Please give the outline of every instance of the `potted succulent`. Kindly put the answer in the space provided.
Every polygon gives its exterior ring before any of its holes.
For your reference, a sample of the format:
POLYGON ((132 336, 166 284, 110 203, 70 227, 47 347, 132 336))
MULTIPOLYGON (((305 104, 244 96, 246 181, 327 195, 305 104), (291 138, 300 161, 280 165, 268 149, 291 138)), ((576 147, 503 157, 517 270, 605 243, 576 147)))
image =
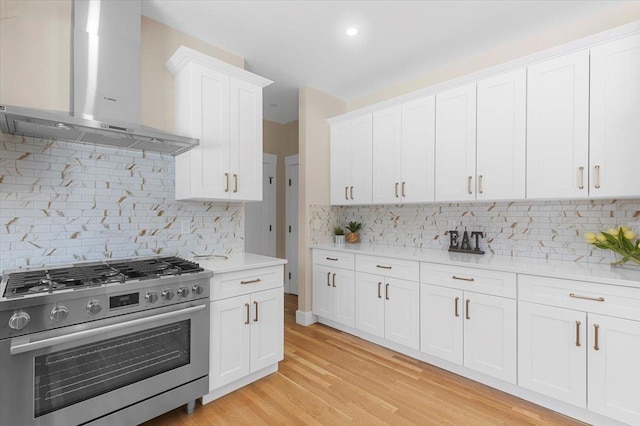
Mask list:
POLYGON ((334 229, 334 240, 335 244, 340 245, 345 243, 345 234, 343 228, 337 225, 334 229))
POLYGON ((346 227, 349 232, 346 235, 346 239, 348 243, 356 243, 360 242, 359 233, 358 231, 362 228, 362 223, 353 221, 350 221, 346 227))

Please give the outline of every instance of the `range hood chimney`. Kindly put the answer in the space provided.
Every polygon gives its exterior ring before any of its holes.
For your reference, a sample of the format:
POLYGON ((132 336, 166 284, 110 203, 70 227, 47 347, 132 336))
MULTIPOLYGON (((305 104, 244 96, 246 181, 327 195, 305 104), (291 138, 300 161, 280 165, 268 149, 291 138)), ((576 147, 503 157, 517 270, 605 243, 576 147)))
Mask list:
POLYGON ((72 111, 68 113, 4 105, 0 105, 0 131, 11 134, 131 149, 152 151, 175 155, 185 152, 199 144, 197 139, 172 134, 140 125, 140 52, 141 0, 74 0, 73 7, 72 58, 72 111))

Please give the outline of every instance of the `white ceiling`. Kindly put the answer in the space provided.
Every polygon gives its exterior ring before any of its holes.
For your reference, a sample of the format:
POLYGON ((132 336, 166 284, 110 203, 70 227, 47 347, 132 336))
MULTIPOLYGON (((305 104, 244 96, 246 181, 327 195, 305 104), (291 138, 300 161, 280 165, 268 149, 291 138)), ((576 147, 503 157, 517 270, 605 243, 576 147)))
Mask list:
POLYGON ((274 81, 264 92, 264 118, 283 124, 298 118, 298 87, 309 86, 346 101, 353 101, 388 87, 422 75, 510 40, 534 36, 554 27, 595 16, 609 8, 619 7, 622 1, 333 1, 208 0, 143 0, 143 15, 243 57, 246 69, 274 81), (346 37, 345 31, 348 25, 356 25, 361 33, 353 38, 346 37))

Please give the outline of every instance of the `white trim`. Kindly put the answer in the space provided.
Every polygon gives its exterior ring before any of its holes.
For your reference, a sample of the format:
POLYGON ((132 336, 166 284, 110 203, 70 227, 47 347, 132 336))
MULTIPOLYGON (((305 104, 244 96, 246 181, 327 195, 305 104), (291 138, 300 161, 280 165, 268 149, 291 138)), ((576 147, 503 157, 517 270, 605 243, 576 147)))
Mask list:
POLYGON ((212 390, 207 394, 202 397, 202 404, 205 405, 223 396, 262 378, 278 371, 278 362, 272 365, 259 370, 233 382, 216 389, 212 390))
POLYGON ((272 164, 277 165, 278 161, 277 160, 277 155, 268 153, 263 153, 263 163, 272 164))
POLYGON ((581 50, 589 49, 597 45, 640 32, 640 20, 631 23, 573 41, 522 57, 491 67, 414 91, 397 97, 392 98, 336 116, 327 119, 328 123, 332 125, 364 114, 410 101, 422 97, 434 94, 443 90, 470 83, 504 72, 527 66, 581 50))
POLYGON ((260 87, 265 87, 273 83, 272 81, 235 66, 192 49, 185 46, 180 46, 167 62, 166 61, 165 66, 174 76, 190 63, 197 63, 209 68, 221 71, 232 76, 251 83, 260 87))
POLYGON ((299 155, 297 154, 293 155, 292 155, 285 157, 285 165, 287 166, 299 164, 299 155))
POLYGON ((296 323, 300 325, 307 326, 311 325, 317 322, 318 319, 316 315, 315 315, 310 311, 305 312, 298 310, 296 310, 296 323))

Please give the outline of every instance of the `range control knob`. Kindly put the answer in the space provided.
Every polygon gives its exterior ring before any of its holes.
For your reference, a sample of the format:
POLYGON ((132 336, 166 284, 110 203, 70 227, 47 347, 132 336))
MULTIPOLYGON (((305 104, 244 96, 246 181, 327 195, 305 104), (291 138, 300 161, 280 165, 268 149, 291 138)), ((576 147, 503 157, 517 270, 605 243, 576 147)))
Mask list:
POLYGON ((100 301, 96 300, 92 300, 90 301, 89 301, 86 307, 87 314, 88 313, 92 315, 95 315, 101 312, 102 308, 102 305, 100 301))
POLYGON ((187 297, 189 294, 189 289, 186 287, 180 287, 177 292, 178 296, 183 297, 187 297))
POLYGON ((169 289, 162 291, 162 298, 168 301, 172 300, 175 294, 175 293, 173 290, 169 289))
POLYGON ((203 289, 202 285, 198 284, 195 284, 192 288, 192 292, 195 294, 199 295, 203 293, 204 289, 203 289))
POLYGON ((20 330, 27 326, 30 320, 30 316, 25 312, 17 312, 12 315, 9 320, 9 328, 16 330, 20 330))
POLYGON ((148 292, 145 297, 146 301, 150 303, 154 303, 158 300, 158 296, 156 292, 148 292))
POLYGON ((62 305, 56 305, 51 311, 50 315, 50 319, 53 321, 58 322, 65 320, 68 316, 69 312, 68 308, 62 305))

